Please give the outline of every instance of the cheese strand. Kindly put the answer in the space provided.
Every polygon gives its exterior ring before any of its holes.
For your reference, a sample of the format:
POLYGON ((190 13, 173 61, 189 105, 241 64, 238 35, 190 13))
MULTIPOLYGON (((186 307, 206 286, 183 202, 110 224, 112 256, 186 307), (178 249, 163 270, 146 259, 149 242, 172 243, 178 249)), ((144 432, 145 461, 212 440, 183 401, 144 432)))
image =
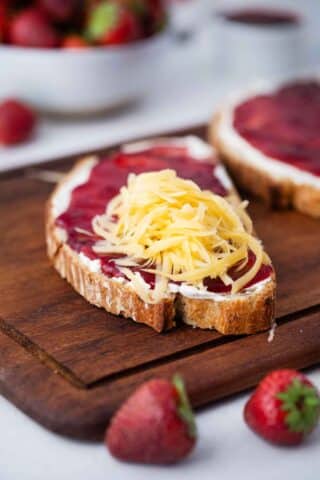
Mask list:
POLYGON ((179 178, 173 170, 168 169, 157 172, 150 172, 137 175, 129 174, 127 186, 122 187, 119 194, 110 201, 104 214, 93 218, 93 230, 101 239, 95 244, 94 249, 98 254, 121 254, 125 256, 114 260, 120 270, 130 281, 137 294, 147 303, 157 303, 169 294, 169 282, 182 282, 200 289, 205 289, 203 282, 205 278, 220 279, 227 285, 231 285, 231 293, 237 293, 242 289, 255 277, 263 262, 270 263, 260 243, 251 233, 251 223, 243 208, 232 206, 227 200, 209 191, 203 191, 192 181, 179 178), (255 262, 241 278, 233 280, 228 273, 232 267, 236 269, 247 264, 249 251, 254 252, 255 262), (155 286, 152 290, 138 272, 129 268, 136 265, 142 270, 155 274, 155 286))

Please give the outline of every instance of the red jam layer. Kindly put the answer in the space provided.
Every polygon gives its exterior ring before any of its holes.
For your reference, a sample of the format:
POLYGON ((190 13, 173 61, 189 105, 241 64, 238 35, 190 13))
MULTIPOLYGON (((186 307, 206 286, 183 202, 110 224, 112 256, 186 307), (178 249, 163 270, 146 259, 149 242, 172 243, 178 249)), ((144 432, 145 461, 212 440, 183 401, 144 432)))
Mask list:
POLYGON ((320 176, 320 84, 314 81, 304 81, 289 84, 270 94, 255 96, 237 106, 234 112, 233 126, 241 136, 253 146, 268 156, 317 176, 320 176))
MULTIPOLYGON (((106 276, 119 277, 123 276, 113 261, 118 257, 114 254, 108 255, 99 255, 93 251, 93 246, 98 237, 85 234, 81 230, 92 232, 92 219, 97 215, 104 213, 107 204, 119 191, 121 187, 127 183, 127 179, 129 172, 138 174, 148 171, 157 171, 167 168, 173 168, 180 177, 193 180, 203 189, 207 189, 224 197, 228 192, 214 174, 215 165, 212 164, 212 158, 205 162, 200 162, 190 156, 186 147, 156 146, 137 153, 116 152, 101 160, 92 170, 87 182, 75 188, 72 193, 70 204, 67 210, 56 219, 56 225, 66 230, 70 247, 79 253, 81 252, 92 260, 99 259, 102 271, 106 276)), ((224 285, 221 280, 206 279, 205 283, 209 291, 224 293, 230 291, 230 287, 224 285)), ((248 286, 252 285, 270 276, 272 270, 270 266, 263 265, 258 273, 248 286)), ((254 256, 250 253, 248 264, 241 270, 231 269, 229 273, 232 278, 237 278, 245 273, 254 261, 254 256)), ((139 270, 145 280, 153 288, 155 281, 154 275, 136 268, 132 270, 139 270)))
POLYGON ((266 27, 267 26, 288 26, 295 25, 299 24, 300 20, 298 15, 292 12, 273 9, 257 8, 246 8, 242 9, 236 10, 223 14, 223 17, 229 21, 244 24, 254 25, 266 27))

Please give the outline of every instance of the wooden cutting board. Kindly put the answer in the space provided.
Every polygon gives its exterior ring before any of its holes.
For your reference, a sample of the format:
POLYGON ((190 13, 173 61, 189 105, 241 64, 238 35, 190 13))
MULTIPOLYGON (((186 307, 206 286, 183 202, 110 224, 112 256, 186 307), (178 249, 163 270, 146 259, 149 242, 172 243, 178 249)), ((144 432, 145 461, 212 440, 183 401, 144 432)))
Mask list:
MULTIPOLYGON (((291 211, 273 212, 257 201, 251 201, 250 211, 257 230, 274 262, 278 280, 278 295, 276 311, 278 325, 273 342, 268 341, 268 332, 248 337, 224 337, 214 331, 201 331, 184 326, 160 335, 149 328, 109 314, 89 304, 72 289, 51 267, 46 256, 44 240, 44 206, 53 185, 26 177, 23 170, 0 176, 1 271, 0 275, 0 392, 26 413, 46 427, 62 434, 82 438, 99 438, 113 412, 134 388, 143 381, 154 376, 170 377, 175 372, 181 373, 185 378, 193 405, 197 407, 253 386, 268 370, 281 367, 302 368, 320 362, 320 222, 291 211)), ((66 159, 40 168, 69 169, 75 159, 66 159)), ((191 133, 205 134, 203 129, 191 133)))

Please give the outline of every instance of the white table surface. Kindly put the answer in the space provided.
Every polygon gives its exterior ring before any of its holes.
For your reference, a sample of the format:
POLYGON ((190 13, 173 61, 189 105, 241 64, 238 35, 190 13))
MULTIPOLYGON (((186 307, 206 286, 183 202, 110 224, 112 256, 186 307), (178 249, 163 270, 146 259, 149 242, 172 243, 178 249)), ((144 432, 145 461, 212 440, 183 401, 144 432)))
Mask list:
MULTIPOLYGON (((112 459, 103 445, 72 441, 50 433, 31 420, 0 396, 0 480, 106 480, 124 480, 165 479, 169 476, 183 480, 196 478, 230 480, 254 479, 259 480, 315 480, 319 478, 320 464, 320 427, 304 445, 295 449, 277 448, 265 443, 249 431, 242 419, 242 410, 248 395, 241 395, 214 405, 197 415, 199 430, 199 443, 192 457, 178 466, 167 468, 137 466, 122 464, 112 459)), ((153 134, 163 131, 198 124, 207 120, 220 97, 235 85, 235 78, 228 81, 209 63, 204 63, 199 56, 192 56, 186 51, 180 51, 171 65, 167 77, 156 82, 150 95, 140 104, 129 110, 96 119, 78 121, 64 120, 43 120, 35 140, 24 146, 0 151, 0 170, 6 170, 85 150, 109 145, 126 139, 153 134)), ((311 370, 311 379, 320 387, 320 369, 311 370)), ((309 57, 318 58, 315 50, 309 57)))
MULTIPOLYGON (((68 440, 48 432, 27 417, 0 396, 0 480, 132 480, 164 480, 170 478, 177 480, 199 479, 206 480, 315 480, 319 479, 320 463, 320 427, 315 431, 305 444, 297 448, 281 448, 269 445, 253 434, 246 426, 242 419, 242 410, 248 395, 243 395, 214 405, 197 415, 197 422, 199 429, 199 442, 191 457, 182 463, 172 467, 154 467, 123 464, 113 459, 103 445, 85 443, 68 440)), ((320 388, 320 368, 312 372, 310 377, 320 388)))

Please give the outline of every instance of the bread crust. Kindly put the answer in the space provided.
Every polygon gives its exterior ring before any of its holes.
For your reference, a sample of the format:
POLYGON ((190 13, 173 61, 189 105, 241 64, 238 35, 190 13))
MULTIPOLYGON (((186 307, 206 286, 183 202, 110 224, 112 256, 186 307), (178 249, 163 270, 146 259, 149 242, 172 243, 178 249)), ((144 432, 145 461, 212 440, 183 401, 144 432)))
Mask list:
POLYGON ((215 329, 225 335, 252 334, 261 331, 269 329, 274 315, 274 301, 275 287, 274 278, 265 284, 261 290, 251 292, 247 294, 238 295, 223 301, 213 301, 210 299, 191 299, 179 294, 179 311, 185 324, 204 329, 215 329))
POLYGON ((239 186, 246 190, 263 199, 272 207, 277 208, 294 208, 302 213, 309 215, 316 218, 320 218, 320 189, 311 185, 295 183, 288 174, 288 179, 282 180, 275 179, 269 172, 257 165, 253 166, 240 157, 235 149, 221 138, 220 131, 222 124, 226 121, 224 109, 220 109, 214 116, 209 126, 209 141, 215 147, 224 163, 239 186))
MULTIPOLYGON (((79 161, 66 177, 58 184, 47 202, 45 223, 46 227, 46 239, 48 256, 53 265, 60 275, 68 281, 78 293, 95 306, 103 308, 113 314, 130 318, 137 322, 148 325, 158 332, 162 332, 175 326, 175 318, 179 319, 190 325, 205 329, 217 329, 220 333, 229 335, 250 334, 269 329, 272 324, 274 316, 275 288, 276 284, 274 275, 258 289, 230 296, 220 300, 191 298, 180 294, 171 294, 158 304, 146 304, 134 291, 127 280, 121 281, 109 277, 99 272, 92 272, 80 259, 79 255, 64 241, 61 229, 56 226, 53 210, 53 200, 58 191, 65 183, 85 162, 92 161, 92 157, 79 161)), ((236 198, 235 192, 232 200, 236 198)))

